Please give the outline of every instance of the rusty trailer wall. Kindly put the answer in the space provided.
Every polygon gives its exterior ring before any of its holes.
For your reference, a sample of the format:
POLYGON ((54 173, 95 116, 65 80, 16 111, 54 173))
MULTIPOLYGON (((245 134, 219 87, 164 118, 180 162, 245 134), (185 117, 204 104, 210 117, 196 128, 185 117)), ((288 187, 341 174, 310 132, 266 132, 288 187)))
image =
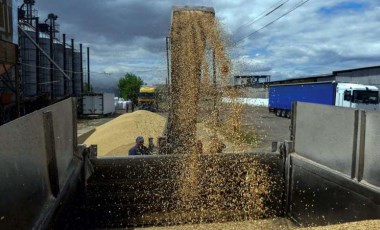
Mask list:
POLYGON ((359 220, 380 218, 380 169, 378 165, 380 158, 379 152, 380 146, 379 140, 380 134, 379 128, 380 120, 380 113, 306 103, 296 103, 293 107, 292 134, 295 149, 288 155, 286 164, 287 186, 287 210, 290 217, 301 225, 322 225, 359 220))
POLYGON ((76 137, 74 99, 70 98, 38 111, 32 113, 8 123, 0 127, 0 179, 1 183, 0 190, 0 229, 30 229, 34 227, 41 228, 47 223, 63 196, 68 195, 67 190, 74 190, 75 182, 74 178, 80 178, 75 174, 79 173, 81 161, 75 155, 76 137))

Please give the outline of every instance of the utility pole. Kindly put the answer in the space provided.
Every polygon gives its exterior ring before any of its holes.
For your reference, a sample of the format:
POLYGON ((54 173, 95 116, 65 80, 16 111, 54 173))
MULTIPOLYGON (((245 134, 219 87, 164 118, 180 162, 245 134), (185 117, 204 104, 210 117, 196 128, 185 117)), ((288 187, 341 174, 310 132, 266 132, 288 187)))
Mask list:
POLYGON ((169 45, 170 37, 167 36, 166 39, 166 47, 167 63, 167 71, 166 88, 166 93, 167 91, 166 96, 169 97, 170 97, 170 87, 171 83, 170 74, 170 68, 169 51, 169 45))
POLYGON ((167 81, 169 84, 170 80, 170 70, 169 55, 169 41, 170 37, 167 36, 166 39, 166 47, 167 63, 167 81))

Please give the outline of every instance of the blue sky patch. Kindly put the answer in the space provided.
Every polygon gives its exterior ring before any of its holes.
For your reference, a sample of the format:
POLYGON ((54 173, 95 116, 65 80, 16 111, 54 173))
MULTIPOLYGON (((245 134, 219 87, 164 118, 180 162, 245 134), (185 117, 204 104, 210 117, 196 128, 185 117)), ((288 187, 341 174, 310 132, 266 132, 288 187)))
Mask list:
POLYGON ((321 14, 328 15, 336 14, 348 11, 352 12, 353 11, 361 11, 365 8, 365 4, 363 3, 356 2, 352 1, 346 1, 348 2, 343 2, 336 5, 332 7, 324 7, 320 8, 318 12, 321 14))

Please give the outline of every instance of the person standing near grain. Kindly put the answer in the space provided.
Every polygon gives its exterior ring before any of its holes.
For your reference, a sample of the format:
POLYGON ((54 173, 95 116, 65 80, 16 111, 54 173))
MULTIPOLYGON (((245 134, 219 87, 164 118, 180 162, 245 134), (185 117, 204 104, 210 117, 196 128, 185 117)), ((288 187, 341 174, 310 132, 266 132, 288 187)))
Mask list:
MULTIPOLYGON (((132 109, 132 101, 131 100, 127 100, 126 103, 126 113, 130 112, 128 111, 132 109)), ((132 111, 133 113, 133 110, 132 111)))
POLYGON ((142 136, 138 136, 136 139, 136 145, 129 150, 129 155, 149 155, 149 153, 148 148, 144 146, 144 138, 142 136))

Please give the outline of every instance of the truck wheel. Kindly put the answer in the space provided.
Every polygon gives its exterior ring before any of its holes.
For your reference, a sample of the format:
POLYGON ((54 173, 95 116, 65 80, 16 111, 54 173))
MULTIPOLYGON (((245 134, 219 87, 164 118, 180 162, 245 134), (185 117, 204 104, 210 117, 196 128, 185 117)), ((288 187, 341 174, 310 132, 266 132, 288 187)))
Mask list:
POLYGON ((277 110, 276 111, 276 116, 279 116, 277 117, 281 116, 281 112, 282 113, 280 109, 279 109, 277 110))
POLYGON ((287 115, 287 110, 282 110, 281 113, 281 117, 286 117, 287 115))
POLYGON ((291 117, 291 111, 287 111, 286 117, 290 119, 291 117))

